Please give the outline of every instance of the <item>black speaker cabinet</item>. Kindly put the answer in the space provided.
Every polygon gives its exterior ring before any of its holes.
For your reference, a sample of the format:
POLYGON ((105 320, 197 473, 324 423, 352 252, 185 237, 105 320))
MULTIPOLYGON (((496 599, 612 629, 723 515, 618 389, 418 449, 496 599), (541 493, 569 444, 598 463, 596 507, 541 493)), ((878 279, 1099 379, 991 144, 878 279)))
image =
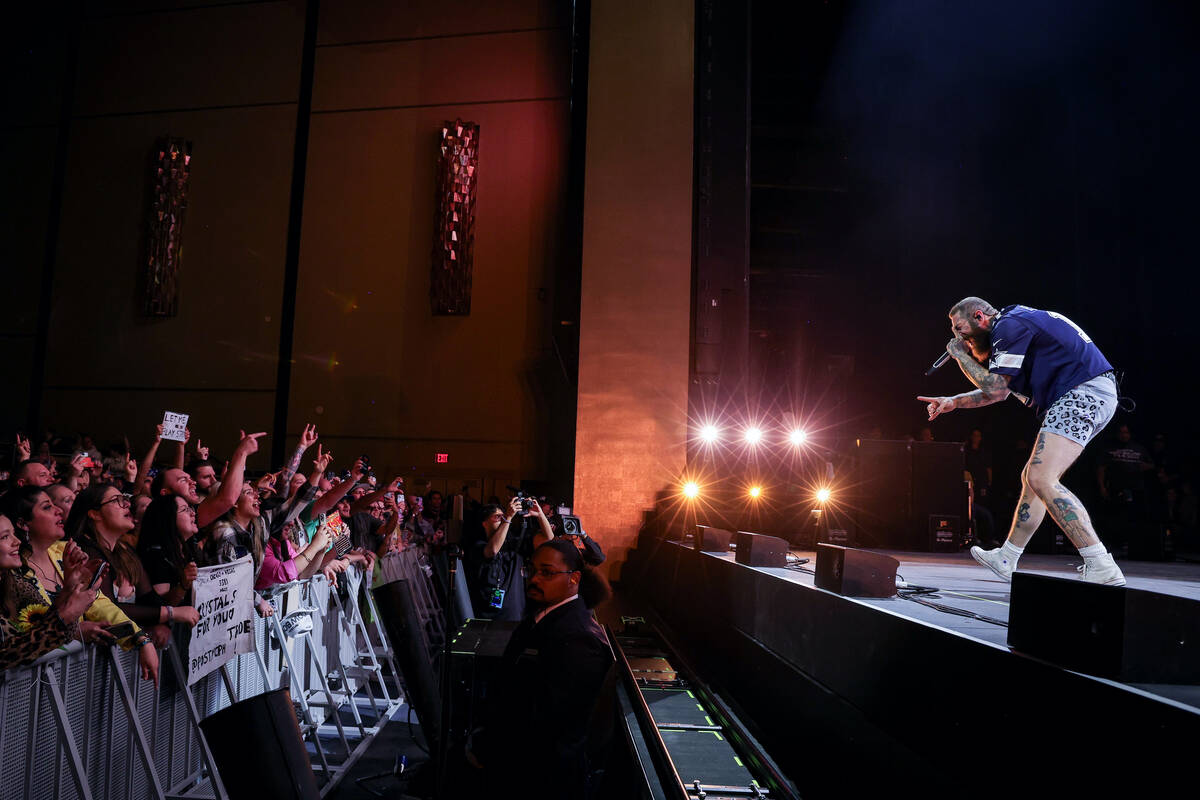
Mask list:
POLYGON ((276 689, 235 703, 201 720, 200 725, 229 797, 233 800, 260 800, 268 797, 283 800, 319 800, 320 794, 289 694, 286 689, 276 689))
POLYGON ((1200 684, 1200 601, 1135 588, 1098 585, 1071 578, 1061 578, 1017 571, 1013 576, 1010 600, 1008 643, 1012 649, 1079 672, 1131 683, 1200 684))
POLYGON ((896 576, 899 564, 897 559, 882 554, 823 543, 818 543, 816 551, 817 556, 815 583, 817 587, 843 595, 859 597, 890 597, 896 594, 896 576))
POLYGON ((736 559, 737 563, 750 566, 765 567, 785 567, 787 554, 789 550, 787 541, 773 536, 738 531, 736 535, 736 559))
POLYGON ((917 538, 914 544, 921 549, 936 549, 926 535, 928 520, 933 516, 951 516, 966 520, 968 496, 964 479, 965 461, 962 442, 912 442, 912 517, 917 538))
POLYGON ((947 515, 931 514, 928 518, 928 542, 927 549, 932 552, 956 552, 960 550, 965 539, 965 530, 960 517, 955 515, 947 515))
POLYGON ((703 525, 697 525, 694 540, 695 549, 704 552, 710 552, 729 553, 730 545, 734 540, 735 532, 703 525))
POLYGON ((857 541, 867 546, 909 549, 912 545, 912 534, 910 525, 912 477, 912 456, 910 450, 910 442, 902 441, 862 439, 858 441, 857 450, 856 482, 858 486, 856 502, 857 541))
POLYGON ((441 696, 438 676, 434 669, 434 660, 425 636, 423 606, 409 581, 405 579, 382 584, 372 590, 386 633, 394 649, 394 655, 404 677, 407 699, 416 714, 423 732, 427 732, 428 742, 436 739, 439 734, 441 722, 441 696))

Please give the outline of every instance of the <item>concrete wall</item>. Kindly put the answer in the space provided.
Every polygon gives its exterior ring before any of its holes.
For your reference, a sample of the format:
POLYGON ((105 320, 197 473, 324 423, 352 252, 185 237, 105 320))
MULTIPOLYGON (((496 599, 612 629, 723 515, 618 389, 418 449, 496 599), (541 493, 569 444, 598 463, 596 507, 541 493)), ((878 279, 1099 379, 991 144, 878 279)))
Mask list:
POLYGON ((586 529, 606 547, 612 576, 619 577, 620 565, 658 491, 674 487, 685 463, 689 351, 692 218, 692 143, 694 48, 694 4, 689 0, 651 3, 616 0, 592 5, 588 120, 575 499, 586 529))

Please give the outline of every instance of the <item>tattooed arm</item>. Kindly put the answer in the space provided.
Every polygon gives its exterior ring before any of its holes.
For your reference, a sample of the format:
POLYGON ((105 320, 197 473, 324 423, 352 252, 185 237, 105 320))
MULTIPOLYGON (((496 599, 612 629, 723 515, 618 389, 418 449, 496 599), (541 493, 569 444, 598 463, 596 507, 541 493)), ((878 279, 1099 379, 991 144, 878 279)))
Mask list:
POLYGON ((1002 401, 1008 397, 1010 376, 990 372, 969 353, 960 339, 955 339, 947 347, 949 353, 955 358, 964 374, 978 389, 978 392, 970 392, 955 396, 959 408, 982 406, 1002 401))
POLYGON ((976 408, 1000 402, 1009 396, 1010 392, 1008 387, 1010 376, 992 373, 972 357, 960 339, 954 339, 948 344, 947 350, 958 362, 960 367, 969 380, 978 387, 977 390, 949 397, 931 397, 921 396, 916 399, 928 403, 929 420, 932 420, 938 416, 958 408, 976 408))
POLYGON ((278 484, 286 489, 292 478, 298 470, 304 454, 318 439, 315 424, 306 424, 298 445, 291 459, 283 469, 278 480, 278 484))

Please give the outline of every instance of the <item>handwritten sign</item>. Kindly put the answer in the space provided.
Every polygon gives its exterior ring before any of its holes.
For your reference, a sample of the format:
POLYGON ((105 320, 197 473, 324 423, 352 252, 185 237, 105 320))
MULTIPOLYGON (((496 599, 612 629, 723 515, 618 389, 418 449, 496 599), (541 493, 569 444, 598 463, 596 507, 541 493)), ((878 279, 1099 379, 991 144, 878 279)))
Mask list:
POLYGON ((162 439, 181 442, 185 441, 185 432, 189 418, 189 414, 180 414, 175 412, 165 411, 162 425, 163 429, 162 439))
POLYGON ((236 655, 252 652, 254 647, 253 624, 253 564, 249 555, 234 562, 199 569, 193 585, 194 604, 199 614, 199 620, 192 630, 188 653, 188 684, 192 685, 201 678, 219 668, 236 655))

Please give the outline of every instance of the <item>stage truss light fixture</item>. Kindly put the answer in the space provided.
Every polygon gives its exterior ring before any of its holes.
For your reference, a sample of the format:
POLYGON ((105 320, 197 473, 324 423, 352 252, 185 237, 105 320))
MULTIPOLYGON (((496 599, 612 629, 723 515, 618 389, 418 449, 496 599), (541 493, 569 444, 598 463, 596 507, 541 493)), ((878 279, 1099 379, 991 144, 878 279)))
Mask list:
POLYGON ((758 485, 754 485, 749 488, 748 493, 751 498, 756 500, 760 498, 763 492, 762 487, 758 485))
POLYGON ((744 431, 744 439, 746 443, 752 446, 758 445, 763 440, 763 431, 759 428, 755 426, 751 426, 744 431))
POLYGON ((710 445, 716 443, 720 437, 720 430, 714 425, 710 423, 703 426, 698 433, 703 442, 710 445))
POLYGON ((798 428, 791 431, 788 438, 790 443, 794 446, 801 446, 806 443, 808 436, 805 430, 798 428))
POLYGON ((699 484, 694 481, 688 481, 683 484, 682 489, 683 495, 689 499, 694 499, 699 496, 700 489, 699 484))
POLYGON ((831 489, 823 487, 816 491, 816 498, 818 502, 823 504, 829 501, 831 494, 831 489))

